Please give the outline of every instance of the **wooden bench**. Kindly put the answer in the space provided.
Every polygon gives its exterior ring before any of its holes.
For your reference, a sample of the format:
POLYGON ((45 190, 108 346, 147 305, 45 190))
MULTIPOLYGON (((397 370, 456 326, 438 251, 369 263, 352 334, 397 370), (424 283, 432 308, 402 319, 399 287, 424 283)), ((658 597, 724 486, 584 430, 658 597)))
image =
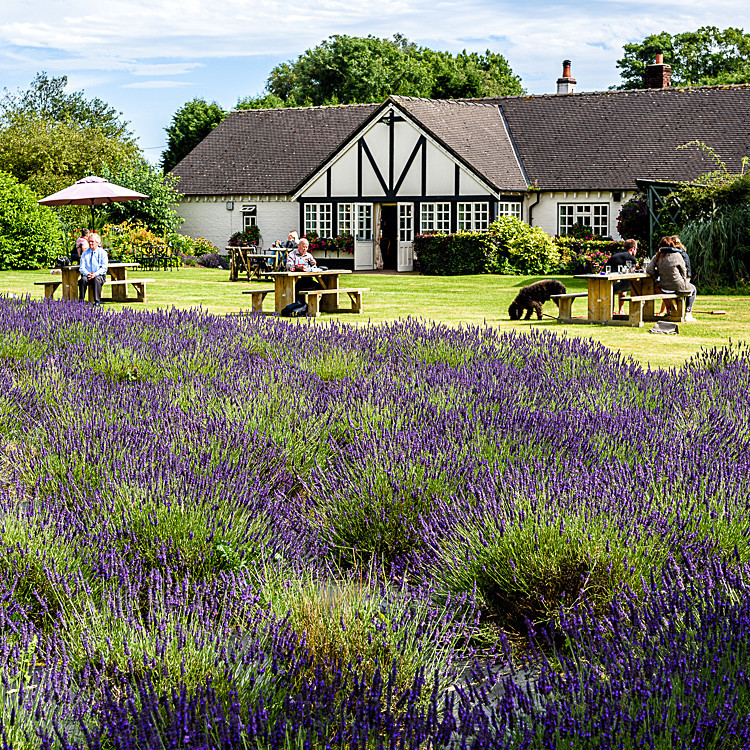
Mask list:
MULTIPOLYGON (((146 284, 155 282, 155 279, 124 279, 122 280, 108 279, 103 288, 110 286, 123 286, 129 284, 136 290, 138 302, 146 302, 146 284)), ((93 302, 93 287, 88 287, 88 300, 93 302)), ((122 298, 117 298, 113 296, 112 301, 127 301, 128 297, 122 298)))
POLYGON ((45 287, 44 291, 45 295, 45 299, 52 299, 57 288, 62 284, 62 279, 60 278, 43 281, 37 281, 33 283, 36 285, 42 285, 45 287))
POLYGON ((550 298, 557 301, 559 310, 558 319, 560 321, 568 321, 572 319, 572 307, 573 301, 577 298, 588 297, 588 292, 581 292, 579 293, 573 293, 553 295, 550 298))
POLYGON ((312 317, 317 317, 319 313, 319 304, 321 296, 332 294, 348 294, 352 304, 351 310, 343 311, 337 308, 331 312, 350 312, 358 314, 362 312, 362 293, 371 291, 369 288, 335 288, 333 289, 307 290, 300 292, 300 295, 306 295, 308 310, 308 315, 312 317))
POLYGON ((653 302, 657 300, 674 300, 676 307, 676 312, 673 314, 665 315, 660 319, 676 322, 684 322, 685 308, 685 297, 674 294, 661 293, 661 294, 644 295, 627 297, 625 298, 629 305, 629 314, 628 316, 630 325, 642 327, 644 318, 644 304, 651 303, 649 319, 657 319, 653 312, 653 302))
POLYGON ((251 295, 252 312, 262 312, 263 301, 268 294, 274 293, 274 288, 268 289, 251 289, 243 290, 242 294, 247 294, 251 295))

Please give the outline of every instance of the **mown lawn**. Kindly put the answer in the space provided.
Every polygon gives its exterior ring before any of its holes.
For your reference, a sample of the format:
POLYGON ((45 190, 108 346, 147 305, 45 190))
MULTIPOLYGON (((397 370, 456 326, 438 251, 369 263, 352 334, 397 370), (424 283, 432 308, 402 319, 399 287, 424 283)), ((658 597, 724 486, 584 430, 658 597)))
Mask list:
MULTIPOLYGON (((501 330, 543 328, 589 338, 633 356, 640 362, 662 367, 680 364, 702 349, 728 345, 729 341, 750 340, 750 296, 699 296, 696 305, 696 323, 683 326, 678 336, 658 336, 649 334, 650 324, 641 329, 589 326, 563 326, 551 319, 515 322, 508 320, 507 308, 521 287, 541 278, 498 276, 426 277, 415 274, 388 275, 369 273, 353 275, 347 279, 347 286, 366 287, 372 290, 364 296, 364 314, 360 316, 345 315, 320 317, 321 322, 335 318, 351 323, 382 322, 413 316, 450 324, 488 325, 501 330), (703 311, 725 310, 726 316, 707 315, 703 311)), ((157 283, 149 285, 147 309, 170 307, 185 309, 199 306, 214 314, 230 314, 250 309, 250 296, 240 294, 247 282, 230 282, 226 271, 197 268, 185 268, 170 272, 163 271, 132 273, 132 277, 155 278, 157 283)), ((33 282, 47 277, 43 271, 5 272, 0 275, 0 293, 30 294, 35 298, 43 297, 41 288, 33 282)), ((585 282, 567 277, 562 279, 570 291, 585 291, 585 282)), ((557 314, 554 305, 548 303, 545 309, 550 315, 557 314)), ((574 310, 584 311, 583 301, 575 302, 574 310)), ((253 282, 252 286, 270 286, 265 282, 253 282)), ((266 304, 269 311, 273 307, 270 298, 266 304)))

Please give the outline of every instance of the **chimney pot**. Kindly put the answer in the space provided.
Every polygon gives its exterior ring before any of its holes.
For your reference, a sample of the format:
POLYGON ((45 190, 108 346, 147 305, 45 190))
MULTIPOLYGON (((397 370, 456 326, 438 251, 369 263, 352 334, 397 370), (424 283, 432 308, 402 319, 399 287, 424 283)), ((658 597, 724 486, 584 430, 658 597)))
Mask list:
POLYGON ((655 54, 655 62, 646 66, 645 70, 644 81, 645 88, 655 89, 666 88, 671 85, 671 75, 672 69, 670 65, 663 63, 663 51, 657 51, 655 54))
POLYGON ((663 53, 661 52, 656 52, 655 57, 655 64, 663 64, 663 53))
POLYGON ((576 80, 571 75, 571 60, 563 60, 563 68, 562 77, 557 79, 557 94, 560 95, 574 93, 575 91, 576 80))

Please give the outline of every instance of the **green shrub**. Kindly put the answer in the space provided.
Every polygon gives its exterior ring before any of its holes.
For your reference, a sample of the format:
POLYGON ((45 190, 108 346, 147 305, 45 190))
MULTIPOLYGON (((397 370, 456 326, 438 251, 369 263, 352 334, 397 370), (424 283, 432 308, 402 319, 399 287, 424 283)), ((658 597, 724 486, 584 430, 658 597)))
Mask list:
POLYGON ((193 254, 196 258, 200 258, 202 256, 210 254, 218 254, 219 251, 210 241, 203 237, 199 237, 193 241, 193 254))
POLYGON ((487 270, 492 273, 510 273, 535 274, 548 273, 557 267, 559 260, 559 253, 551 237, 539 227, 532 227, 515 217, 503 216, 495 220, 489 227, 486 236, 487 270))
POLYGON ((461 231, 454 234, 432 234, 416 236, 414 242, 417 269, 424 275, 437 275, 444 276, 477 274, 485 272, 486 260, 486 233, 461 231))
POLYGON ((624 249, 624 243, 620 241, 596 240, 583 240, 568 236, 554 238, 554 242, 558 250, 559 256, 558 272, 570 274, 589 273, 596 273, 603 266, 611 255, 624 249))
POLYGON ((27 187, 19 182, 8 173, 0 172, 0 270, 35 269, 49 266, 52 259, 64 253, 64 243, 61 225, 51 209, 37 204, 38 197, 27 187))

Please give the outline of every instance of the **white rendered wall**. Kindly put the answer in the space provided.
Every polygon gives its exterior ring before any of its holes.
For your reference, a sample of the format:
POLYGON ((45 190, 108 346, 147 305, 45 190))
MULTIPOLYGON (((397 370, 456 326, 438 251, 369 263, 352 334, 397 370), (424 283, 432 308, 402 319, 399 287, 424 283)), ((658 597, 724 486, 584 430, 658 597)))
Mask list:
POLYGON ((634 191, 622 191, 620 202, 613 201, 611 191, 559 191, 561 192, 535 193, 528 194, 524 202, 523 217, 525 221, 529 223, 529 210, 532 205, 532 225, 541 227, 547 234, 554 236, 558 234, 558 204, 562 203, 591 204, 609 204, 609 234, 614 240, 625 239, 621 238, 617 230, 617 218, 623 205, 634 195, 634 191), (538 197, 540 202, 533 206, 538 197))
POLYGON ((179 229, 179 233, 193 237, 205 237, 223 253, 228 241, 232 234, 243 229, 242 205, 256 205, 256 219, 262 238, 262 246, 268 248, 275 240, 285 240, 291 230, 299 230, 300 205, 283 196, 279 198, 264 196, 188 196, 177 205, 177 213, 185 219, 179 229), (230 200, 234 201, 234 210, 228 211, 225 204, 230 200))

